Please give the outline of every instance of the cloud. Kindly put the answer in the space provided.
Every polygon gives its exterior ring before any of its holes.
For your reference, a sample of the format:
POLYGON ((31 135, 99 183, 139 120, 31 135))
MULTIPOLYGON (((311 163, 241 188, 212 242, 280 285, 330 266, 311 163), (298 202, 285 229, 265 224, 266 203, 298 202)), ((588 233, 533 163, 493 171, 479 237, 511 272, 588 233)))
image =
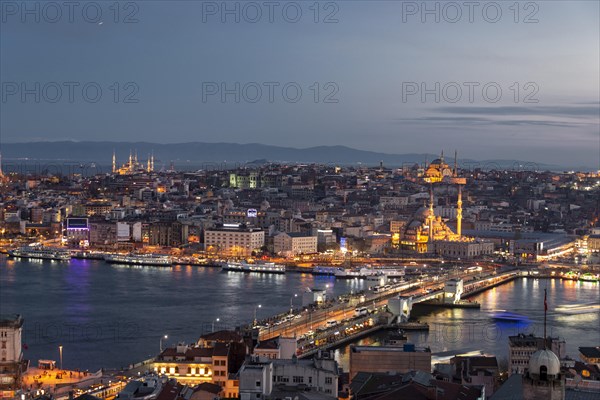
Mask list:
POLYGON ((487 125, 510 126, 544 126, 564 128, 574 128, 591 125, 588 123, 580 123, 563 121, 541 120, 518 120, 514 119, 506 120, 493 119, 489 118, 469 117, 433 117, 409 118, 402 118, 394 120, 397 122, 412 122, 453 123, 451 124, 462 123, 476 125, 487 125))
POLYGON ((436 109, 436 111, 447 114, 477 115, 500 116, 553 116, 580 117, 584 116, 597 117, 600 115, 600 108, 596 102, 596 106, 583 105, 571 106, 513 106, 481 107, 477 106, 467 107, 462 106, 452 107, 441 107, 436 109))

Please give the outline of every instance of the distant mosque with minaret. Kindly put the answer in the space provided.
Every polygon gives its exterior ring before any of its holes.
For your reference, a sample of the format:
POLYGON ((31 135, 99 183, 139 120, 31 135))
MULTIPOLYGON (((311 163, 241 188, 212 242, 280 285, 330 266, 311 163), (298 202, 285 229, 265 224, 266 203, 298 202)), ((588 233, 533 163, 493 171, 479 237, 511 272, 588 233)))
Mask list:
POLYGON ((117 167, 116 155, 114 151, 112 157, 112 173, 119 175, 130 175, 144 172, 149 173, 154 171, 154 154, 149 154, 145 164, 142 162, 138 161, 137 151, 133 152, 130 150, 128 161, 121 165, 121 167, 117 167))
POLYGON ((453 258, 471 258, 493 253, 494 243, 463 236, 462 231, 463 206, 462 197, 463 186, 467 184, 465 178, 459 176, 457 164, 457 155, 455 151, 454 165, 452 169, 444 160, 443 150, 440 157, 434 160, 426 166, 422 178, 423 182, 429 185, 429 204, 419 208, 408 222, 405 229, 402 242, 403 246, 421 253, 434 253, 453 258), (443 221, 441 216, 436 216, 434 212, 434 195, 433 186, 440 183, 448 184, 457 186, 458 192, 456 207, 456 233, 443 221))

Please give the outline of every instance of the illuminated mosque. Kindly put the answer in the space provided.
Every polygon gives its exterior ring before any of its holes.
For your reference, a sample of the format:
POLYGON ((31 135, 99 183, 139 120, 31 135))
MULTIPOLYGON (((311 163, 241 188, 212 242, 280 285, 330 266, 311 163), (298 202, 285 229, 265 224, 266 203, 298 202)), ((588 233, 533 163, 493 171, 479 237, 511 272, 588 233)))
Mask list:
POLYGON ((493 244, 479 241, 462 236, 462 188, 466 183, 466 178, 458 177, 457 160, 457 155, 455 151, 454 165, 452 169, 444 160, 443 150, 440 157, 434 160, 428 165, 423 174, 423 181, 429 184, 429 205, 419 208, 407 224, 405 230, 402 245, 419 253, 434 252, 443 255, 468 258, 493 252, 493 244), (456 232, 452 231, 445 223, 440 216, 435 216, 434 207, 433 185, 437 183, 444 183, 458 186, 458 196, 456 206, 456 232))
POLYGON ((129 175, 142 172, 154 172, 154 154, 149 155, 145 167, 143 163, 138 161, 137 152, 136 150, 133 154, 131 150, 129 156, 129 160, 120 167, 117 167, 116 155, 113 150, 112 161, 112 170, 113 174, 124 175, 129 175))

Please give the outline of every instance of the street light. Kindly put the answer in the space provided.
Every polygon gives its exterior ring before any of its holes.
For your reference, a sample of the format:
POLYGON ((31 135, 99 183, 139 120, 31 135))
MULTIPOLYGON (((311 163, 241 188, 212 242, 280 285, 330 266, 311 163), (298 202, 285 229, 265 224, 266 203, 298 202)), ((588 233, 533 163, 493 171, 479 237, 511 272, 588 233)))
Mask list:
POLYGON ((294 313, 293 312, 293 299, 299 295, 295 294, 290 298, 290 314, 294 313))
POLYGON ((257 310, 263 306, 260 304, 258 304, 254 309, 254 325, 256 325, 257 321, 257 310))
POLYGON ((162 353, 163 349, 162 342, 164 338, 165 340, 168 339, 168 335, 165 334, 164 336, 160 338, 160 352, 162 353))
POLYGON ((215 318, 217 319, 213 321, 212 324, 212 332, 216 331, 215 330, 215 322, 219 322, 220 320, 219 318, 215 318))
POLYGON ((64 369, 63 368, 63 354, 62 356, 63 346, 61 345, 59 345, 59 354, 60 366, 60 370, 64 369))

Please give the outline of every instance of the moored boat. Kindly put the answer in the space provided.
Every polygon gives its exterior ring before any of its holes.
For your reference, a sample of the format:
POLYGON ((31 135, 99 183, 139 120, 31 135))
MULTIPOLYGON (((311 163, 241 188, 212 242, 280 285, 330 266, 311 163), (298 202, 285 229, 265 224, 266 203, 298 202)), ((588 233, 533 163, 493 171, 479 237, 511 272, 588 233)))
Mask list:
POLYGON ((244 261, 240 262, 233 261, 229 261, 222 264, 222 271, 248 272, 265 273, 284 274, 286 270, 284 265, 276 264, 272 262, 266 262, 248 263, 244 261))
POLYGON ((19 248, 8 251, 8 254, 13 257, 25 258, 32 259, 43 259, 61 261, 69 261, 71 257, 70 253, 68 250, 49 247, 46 247, 40 244, 35 244, 33 245, 23 246, 19 248))
POLYGON ((561 273, 561 278, 571 280, 577 280, 579 279, 579 275, 576 272, 572 271, 567 271, 569 272, 561 273))
POLYGON ((314 275, 319 275, 334 276, 336 272, 338 269, 338 267, 324 266, 316 266, 312 269, 311 273, 314 275))
POLYGON ((104 256, 104 260, 109 263, 120 264, 138 265, 159 266, 169 266, 173 264, 173 261, 171 257, 167 255, 155 254, 108 254, 104 256))
POLYGON ((600 279, 600 278, 598 275, 588 272, 581 275, 580 274, 579 280, 587 282, 592 282, 597 283, 600 279))

